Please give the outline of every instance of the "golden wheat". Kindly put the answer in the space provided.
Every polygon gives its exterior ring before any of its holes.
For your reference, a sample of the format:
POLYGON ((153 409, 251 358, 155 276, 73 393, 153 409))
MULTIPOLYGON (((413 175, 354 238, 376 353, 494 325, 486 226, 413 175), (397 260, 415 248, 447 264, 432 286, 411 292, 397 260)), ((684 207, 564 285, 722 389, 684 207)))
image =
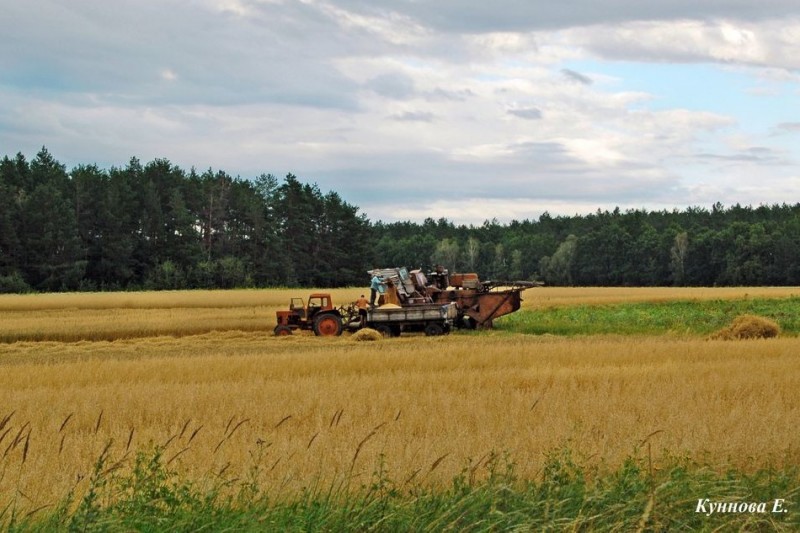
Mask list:
POLYGON ((12 353, 25 344, 5 346, 1 359, 11 356, 0 377, 0 418, 13 412, 0 453, 14 440, 17 444, 4 458, 0 493, 17 487, 38 504, 51 503, 81 479, 85 482, 95 460, 109 441, 113 457, 169 441, 166 457, 186 475, 201 478, 225 468, 230 476, 244 476, 256 453, 263 453, 263 485, 276 490, 298 490, 317 479, 326 482, 353 469, 364 482, 382 454, 395 479, 412 477, 421 482, 448 480, 468 463, 495 451, 509 451, 518 463, 521 476, 536 476, 545 451, 566 445, 599 464, 616 465, 648 435, 660 430, 653 443, 658 449, 749 469, 768 462, 796 464, 800 457, 796 425, 800 420, 800 367, 797 338, 734 343, 640 339, 537 339, 502 336, 398 339, 379 343, 380 350, 344 339, 277 338, 241 332, 124 343, 119 354, 114 343, 82 343, 27 356, 34 361, 24 362, 12 353), (21 464, 23 440, 30 445, 25 464, 21 464))
MULTIPOLYGON (((799 464, 800 444, 796 429, 800 415, 800 338, 729 342, 695 339, 598 337, 575 339, 485 333, 432 338, 413 336, 370 343, 353 343, 348 336, 320 339, 307 334, 273 338, 274 315, 267 315, 298 291, 243 291, 245 299, 262 292, 250 313, 267 322, 262 331, 247 331, 248 310, 235 293, 173 294, 182 306, 158 308, 149 293, 142 296, 149 308, 133 295, 98 295, 106 313, 92 315, 97 329, 111 332, 132 330, 125 322, 147 322, 156 315, 164 328, 139 338, 70 342, 19 342, 0 344, 0 493, 22 498, 33 507, 56 502, 72 489, 79 493, 86 487, 95 461, 105 451, 111 467, 128 468, 135 452, 163 445, 168 466, 193 479, 245 478, 257 464, 259 485, 272 492, 298 491, 315 483, 332 484, 352 474, 353 483, 365 483, 382 457, 390 476, 398 482, 439 484, 497 452, 510 452, 521 476, 537 477, 547 451, 566 446, 597 466, 616 466, 646 439, 657 453, 683 454, 711 464, 753 469, 765 464, 799 464), (231 319, 231 330, 188 335, 182 329, 198 310, 212 323, 214 311, 231 319)), ((63 330, 58 320, 101 308, 97 300, 81 307, 79 298, 64 306, 19 308, 0 298, 4 319, 14 313, 55 313, 35 324, 44 333, 63 330)), ((342 303, 359 289, 334 294, 342 303)), ((572 300, 571 289, 561 298, 553 288, 552 299, 572 300)), ((733 298, 757 291, 741 289, 733 298)))
MULTIPOLYGON (((113 340, 168 335, 172 336, 193 335, 215 331, 271 331, 275 324, 275 311, 288 306, 291 297, 306 297, 313 291, 283 290, 237 290, 233 291, 168 291, 164 292, 14 295, 0 295, 0 321, 3 325, 0 335, 0 342, 12 342, 20 340, 73 342, 83 340, 113 340)), ((332 293, 334 303, 338 306, 353 302, 364 290, 354 289, 325 290, 332 293)))

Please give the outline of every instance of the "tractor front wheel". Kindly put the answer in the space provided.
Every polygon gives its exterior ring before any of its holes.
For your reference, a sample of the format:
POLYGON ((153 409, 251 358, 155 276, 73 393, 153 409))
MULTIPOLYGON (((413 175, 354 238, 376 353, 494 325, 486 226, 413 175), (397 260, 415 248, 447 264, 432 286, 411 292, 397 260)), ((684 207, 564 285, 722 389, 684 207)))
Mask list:
POLYGON ((292 335, 293 333, 291 328, 287 326, 281 325, 279 325, 274 328, 274 334, 277 336, 285 336, 292 335))
POLYGON ((340 317, 334 314, 326 313, 315 318, 313 328, 315 335, 320 336, 336 336, 341 335, 343 327, 342 326, 342 321, 340 317))

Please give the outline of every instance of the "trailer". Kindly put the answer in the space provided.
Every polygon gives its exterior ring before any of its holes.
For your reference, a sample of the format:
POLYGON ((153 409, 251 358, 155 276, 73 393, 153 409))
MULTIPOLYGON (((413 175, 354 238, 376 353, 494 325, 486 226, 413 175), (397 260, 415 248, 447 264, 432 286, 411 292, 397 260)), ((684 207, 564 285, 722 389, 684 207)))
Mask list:
POLYGON ((365 327, 369 327, 381 333, 386 337, 396 337, 405 332, 423 332, 428 336, 436 336, 446 334, 450 332, 459 315, 458 306, 454 303, 446 303, 444 304, 414 304, 406 306, 398 306, 389 304, 367 310, 366 317, 363 322, 357 314, 351 318, 347 325, 348 329, 355 330, 365 327))

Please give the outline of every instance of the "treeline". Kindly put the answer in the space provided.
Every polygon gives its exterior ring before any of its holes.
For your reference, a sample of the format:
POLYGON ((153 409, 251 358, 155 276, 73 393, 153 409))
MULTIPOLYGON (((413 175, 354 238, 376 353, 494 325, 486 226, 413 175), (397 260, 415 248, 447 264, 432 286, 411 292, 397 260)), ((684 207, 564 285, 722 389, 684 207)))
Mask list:
POLYGON ((552 285, 631 286, 800 285, 800 205, 748 206, 693 208, 682 211, 599 211, 588 216, 552 217, 546 213, 538 219, 499 224, 495 219, 478 226, 457 225, 445 219, 392 223, 372 222, 333 191, 325 193, 289 174, 282 181, 267 173, 253 180, 232 177, 222 171, 186 171, 160 158, 144 165, 134 157, 125 168, 98 169, 95 165, 80 165, 69 171, 44 148, 30 162, 21 154, 0 160, 0 292, 258 287, 278 286, 329 287, 367 284, 366 271, 378 265, 430 268, 439 263, 453 270, 478 272, 484 279, 538 279, 552 285))
POLYGON ((445 220, 427 220, 421 225, 411 223, 375 224, 376 251, 386 264, 413 264, 413 258, 430 256, 435 264, 455 265, 456 269, 479 272, 484 279, 534 279, 553 285, 598 286, 727 286, 800 285, 800 204, 751 207, 734 206, 726 208, 717 203, 711 209, 691 208, 684 211, 600 211, 587 216, 553 217, 546 213, 536 221, 513 221, 505 226, 489 220, 479 227, 455 226, 445 220))
POLYGON ((262 175, 252 181, 234 178, 221 171, 187 172, 160 158, 143 166, 135 157, 125 167, 102 170, 93 165, 80 165, 69 172, 43 148, 30 163, 20 154, 0 160, 0 290, 7 292, 38 291, 260 287, 267 286, 338 286, 363 282, 370 229, 367 219, 334 192, 324 194, 315 186, 301 183, 291 174, 281 182, 272 175, 262 175))

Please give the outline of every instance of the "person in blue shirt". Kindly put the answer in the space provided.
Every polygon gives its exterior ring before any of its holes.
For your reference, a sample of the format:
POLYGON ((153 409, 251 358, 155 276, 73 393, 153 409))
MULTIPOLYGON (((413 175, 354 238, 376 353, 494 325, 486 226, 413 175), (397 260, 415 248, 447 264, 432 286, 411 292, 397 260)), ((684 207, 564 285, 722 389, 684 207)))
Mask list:
POLYGON ((378 273, 374 272, 371 280, 370 289, 370 306, 374 307, 375 302, 378 292, 382 292, 383 282, 378 273))

